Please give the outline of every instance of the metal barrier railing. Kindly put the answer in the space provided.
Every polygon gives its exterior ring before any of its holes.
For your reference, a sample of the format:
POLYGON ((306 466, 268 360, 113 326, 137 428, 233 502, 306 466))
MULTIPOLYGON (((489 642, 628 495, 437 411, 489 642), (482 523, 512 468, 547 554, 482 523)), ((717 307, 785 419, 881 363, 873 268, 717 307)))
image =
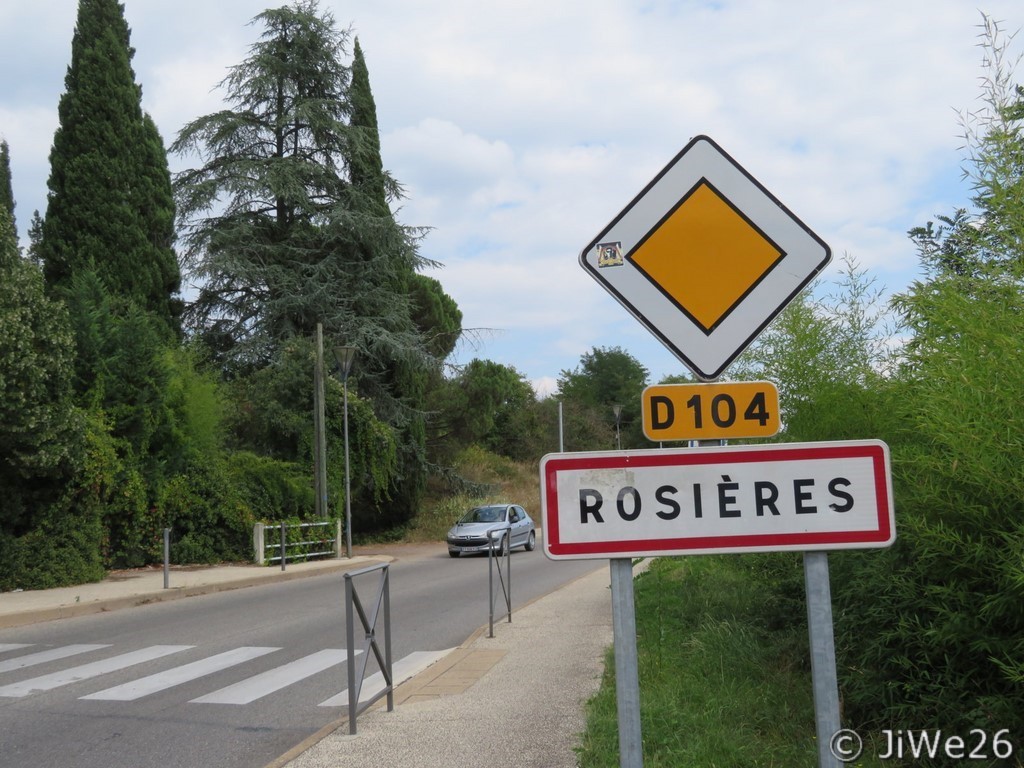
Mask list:
POLYGON ((512 620, 511 603, 511 525, 505 528, 492 530, 488 534, 491 544, 488 548, 489 624, 489 638, 494 638, 495 604, 494 575, 497 571, 498 578, 505 604, 505 611, 510 624, 512 620), (500 552, 495 555, 495 534, 504 534, 501 538, 500 552), (504 560, 506 574, 502 575, 501 560, 504 560))
POLYGON ((275 525, 260 525, 260 535, 264 543, 261 562, 271 563, 280 562, 283 571, 287 561, 303 561, 314 557, 337 556, 337 522, 333 520, 291 524, 283 523, 275 525), (316 538, 304 533, 302 541, 288 541, 288 531, 296 529, 306 531, 321 527, 333 535, 316 538), (279 537, 272 536, 271 531, 279 531, 279 537))
POLYGON ((347 630, 347 660, 349 715, 349 734, 356 735, 358 715, 382 697, 387 695, 387 708, 389 712, 394 710, 394 692, 391 641, 389 563, 381 563, 344 574, 347 630), (352 579, 375 571, 381 571, 380 588, 368 619, 352 579), (371 649, 376 659, 385 684, 384 688, 360 704, 360 694, 371 649), (357 651, 355 647, 355 618, 357 614, 365 634, 363 646, 357 651), (376 628, 379 618, 383 618, 383 653, 377 641, 376 628), (356 661, 357 656, 361 659, 358 668, 356 661))

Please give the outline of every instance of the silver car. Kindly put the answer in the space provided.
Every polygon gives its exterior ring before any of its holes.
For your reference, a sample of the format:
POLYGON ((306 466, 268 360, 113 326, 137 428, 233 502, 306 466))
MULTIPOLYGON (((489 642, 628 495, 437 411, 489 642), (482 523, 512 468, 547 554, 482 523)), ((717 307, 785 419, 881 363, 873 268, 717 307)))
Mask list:
POLYGON ((503 553, 522 546, 527 551, 532 551, 536 545, 536 535, 535 524, 523 507, 511 504, 494 504, 473 508, 463 515, 449 531, 447 537, 449 555, 454 558, 463 553, 486 552, 490 546, 503 553))

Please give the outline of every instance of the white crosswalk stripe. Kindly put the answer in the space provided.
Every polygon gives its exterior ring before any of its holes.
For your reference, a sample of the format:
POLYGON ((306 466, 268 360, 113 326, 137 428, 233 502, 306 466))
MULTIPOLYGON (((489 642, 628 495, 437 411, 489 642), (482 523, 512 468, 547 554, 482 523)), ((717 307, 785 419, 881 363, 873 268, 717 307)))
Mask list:
POLYGON ((272 647, 242 647, 133 681, 79 698, 90 700, 132 701, 200 678, 281 649, 272 647))
POLYGON ((66 685, 95 677, 192 648, 188 645, 157 645, 61 671, 0 687, 0 697, 13 698, 23 697, 33 693, 51 690, 66 685))
MULTIPOLYGON (((448 654, 451 651, 441 651, 437 652, 414 652, 392 664, 392 680, 394 687, 411 678, 448 654)), ((382 673, 378 672, 365 678, 360 689, 360 703, 367 701, 384 688, 385 681, 382 673)), ((348 706, 348 689, 345 690, 319 704, 320 707, 348 706)))
POLYGON ((189 703, 208 703, 242 705, 264 697, 295 683, 344 662, 347 658, 347 651, 343 649, 325 649, 201 697, 194 699, 189 703))
POLYGON ((83 644, 64 646, 10 659, 0 662, 0 673, 11 671, 54 661, 90 651, 98 650, 109 647, 109 645, 87 645, 83 644))
MULTIPOLYGON (((78 697, 83 701, 131 702, 229 669, 282 650, 277 647, 242 646, 78 697)), ((347 661, 347 650, 339 648, 327 648, 247 677, 235 683, 190 700, 189 704, 214 704, 243 705, 252 703, 347 661)), ((0 698, 21 698, 122 670, 196 647, 191 645, 155 645, 0 686, 0 698)), ((110 644, 75 644, 36 651, 0 661, 0 674, 16 672, 31 667, 72 658, 80 654, 111 648, 110 644)), ((396 687, 446 655, 449 651, 415 652, 394 662, 392 679, 396 687)), ((384 688, 383 674, 376 672, 365 679, 361 687, 361 701, 365 702, 384 688)), ((320 707, 341 707, 349 705, 347 689, 321 702, 320 707)), ((22 650, 34 644, 0 644, 0 652, 22 650)), ((345 680, 343 675, 334 679, 345 680)))

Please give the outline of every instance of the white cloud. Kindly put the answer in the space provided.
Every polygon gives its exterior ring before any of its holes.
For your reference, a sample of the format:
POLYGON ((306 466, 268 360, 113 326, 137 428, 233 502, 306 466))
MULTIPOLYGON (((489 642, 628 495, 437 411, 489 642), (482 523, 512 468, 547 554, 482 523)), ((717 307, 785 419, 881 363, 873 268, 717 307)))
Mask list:
POLYGON ((493 179, 503 180, 514 173, 514 155, 508 144, 500 140, 490 141, 472 133, 468 133, 452 122, 435 118, 425 118, 414 125, 400 128, 383 136, 382 145, 389 159, 409 168, 411 172, 408 182, 433 194, 449 192, 473 194, 485 183, 493 179))
POLYGON ((556 394, 558 390, 557 381, 555 377, 548 376, 532 380, 531 385, 538 398, 545 398, 556 394))

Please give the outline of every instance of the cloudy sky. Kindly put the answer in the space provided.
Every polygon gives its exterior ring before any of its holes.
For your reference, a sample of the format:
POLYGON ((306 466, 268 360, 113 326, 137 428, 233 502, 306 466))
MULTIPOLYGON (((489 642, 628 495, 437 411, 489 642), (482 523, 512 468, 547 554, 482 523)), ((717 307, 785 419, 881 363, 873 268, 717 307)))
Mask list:
MULTIPOLYGON (((623 347, 649 369, 652 382, 686 368, 579 267, 578 254, 694 135, 709 135, 824 240, 835 255, 850 254, 888 291, 899 291, 920 273, 906 230, 965 203, 969 192, 961 179, 961 111, 979 108, 982 51, 978 46, 982 10, 1012 33, 1024 24, 1020 2, 948 0, 856 0, 834 3, 803 0, 458 0, 321 0, 321 7, 360 37, 378 109, 384 164, 408 190, 399 218, 406 224, 432 227, 421 253, 445 265, 436 275, 460 306, 476 341, 458 350, 460 362, 479 356, 513 366, 544 392, 593 347, 623 347)), ((169 145, 185 122, 221 108, 217 83, 242 59, 261 31, 249 21, 274 3, 262 0, 124 0, 144 103, 169 145)), ((75 0, 0 1, 0 135, 9 145, 21 238, 35 209, 44 213, 48 160, 78 6, 75 0)), ((171 157, 172 171, 187 161, 171 157)))

